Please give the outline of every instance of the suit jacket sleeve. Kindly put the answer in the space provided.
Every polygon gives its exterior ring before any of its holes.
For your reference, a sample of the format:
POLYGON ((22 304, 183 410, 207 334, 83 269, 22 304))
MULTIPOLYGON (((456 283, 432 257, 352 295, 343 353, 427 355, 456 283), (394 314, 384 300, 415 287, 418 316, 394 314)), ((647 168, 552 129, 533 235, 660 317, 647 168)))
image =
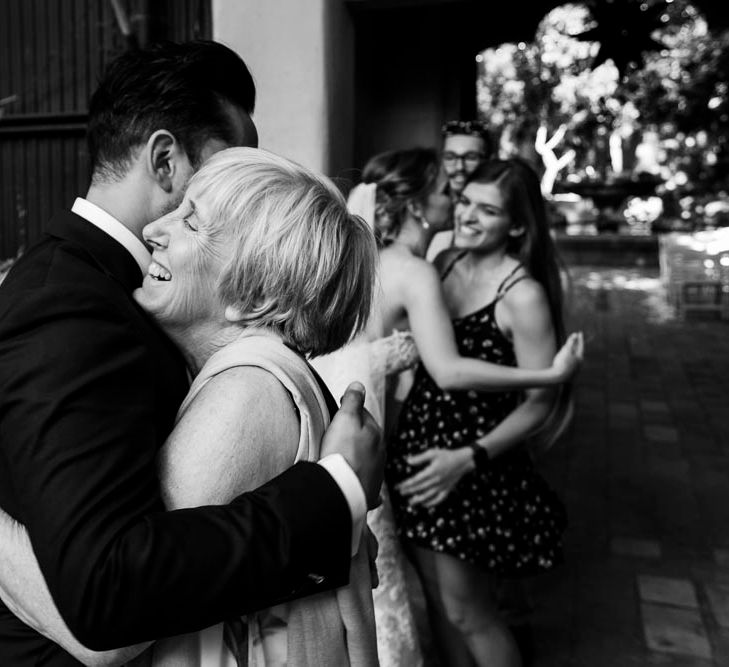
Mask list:
POLYGON ((317 464, 299 464, 256 491, 239 496, 231 505, 164 512, 161 502, 155 462, 157 446, 166 434, 157 433, 154 366, 143 340, 113 306, 99 313, 98 296, 66 313, 44 318, 43 304, 59 303, 63 295, 50 293, 20 307, 25 328, 11 333, 3 351, 0 373, 12 373, 4 377, 1 451, 12 481, 18 517, 27 527, 39 562, 60 613, 75 636, 91 649, 102 650, 199 629, 229 616, 269 606, 283 599, 346 583, 350 559, 350 517, 345 499, 330 475, 317 464))

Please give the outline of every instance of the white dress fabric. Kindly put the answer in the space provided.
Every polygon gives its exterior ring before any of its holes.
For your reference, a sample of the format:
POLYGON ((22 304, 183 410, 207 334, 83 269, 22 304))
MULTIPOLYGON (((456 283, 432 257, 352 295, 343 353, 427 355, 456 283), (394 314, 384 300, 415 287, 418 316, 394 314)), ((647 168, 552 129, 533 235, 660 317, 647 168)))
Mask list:
MULTIPOLYGON (((349 666, 370 667, 378 666, 369 556, 367 552, 367 540, 363 539, 358 554, 353 558, 348 586, 284 604, 244 618, 248 628, 248 667, 278 666, 297 667, 349 666)), ((299 443, 295 461, 316 461, 319 457, 321 439, 329 423, 329 414, 323 393, 305 360, 287 347, 276 336, 250 335, 231 343, 212 356, 195 379, 178 415, 178 421, 202 387, 214 376, 230 368, 241 366, 254 366, 272 373, 289 393, 299 413, 301 426, 299 443)), ((144 655, 154 667, 235 667, 236 661, 224 643, 222 623, 200 632, 159 641, 144 655)))
MULTIPOLYGON (((378 508, 368 513, 368 524, 378 541, 379 549, 376 563, 380 583, 373 593, 377 635, 377 647, 381 667, 419 667, 423 661, 405 575, 405 562, 396 529, 389 498, 384 485, 381 494, 382 503, 378 508)), ((316 358, 310 361, 335 397, 340 397, 351 382, 358 381, 364 385, 366 392, 365 405, 380 426, 384 426, 384 408, 388 376, 395 377, 397 373, 415 365, 419 358, 410 333, 395 332, 389 336, 376 338, 378 322, 371 321, 367 331, 343 348, 331 354, 316 358)))

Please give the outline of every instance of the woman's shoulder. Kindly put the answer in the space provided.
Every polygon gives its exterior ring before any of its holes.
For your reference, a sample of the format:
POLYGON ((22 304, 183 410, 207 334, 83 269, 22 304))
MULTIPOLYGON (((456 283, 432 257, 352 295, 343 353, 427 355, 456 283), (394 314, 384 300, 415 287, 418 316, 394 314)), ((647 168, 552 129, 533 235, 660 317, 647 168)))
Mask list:
POLYGON ((515 323, 524 320, 534 320, 539 319, 541 313, 548 317, 549 309, 547 295, 544 287, 525 270, 519 270, 502 289, 503 295, 499 302, 508 313, 510 317, 515 323))
POLYGON ((311 373, 305 362, 297 354, 290 350, 276 336, 243 336, 225 346, 212 355, 193 382, 187 398, 181 409, 181 413, 197 394, 204 395, 216 395, 227 404, 256 403, 260 400, 268 400, 279 402, 287 396, 291 388, 286 385, 294 385, 298 389, 304 384, 314 382, 310 378, 311 373))
POLYGON ((505 282, 501 289, 505 303, 509 303, 516 307, 527 307, 532 306, 543 300, 546 300, 546 293, 544 288, 537 280, 533 278, 523 266, 519 266, 509 278, 505 282))
POLYGON ((210 377, 201 388, 197 397, 199 403, 210 401, 220 406, 227 405, 233 406, 278 405, 290 403, 290 395, 280 380, 269 370, 260 366, 247 364, 231 366, 221 370, 210 377))
POLYGON ((439 252, 433 260, 433 265, 439 273, 443 272, 465 252, 462 248, 450 247, 439 252))
POLYGON ((402 250, 393 246, 390 246, 381 252, 381 267, 386 277, 395 277, 406 278, 409 282, 421 278, 433 275, 437 276, 437 272, 433 265, 421 257, 419 257, 406 250, 402 250))

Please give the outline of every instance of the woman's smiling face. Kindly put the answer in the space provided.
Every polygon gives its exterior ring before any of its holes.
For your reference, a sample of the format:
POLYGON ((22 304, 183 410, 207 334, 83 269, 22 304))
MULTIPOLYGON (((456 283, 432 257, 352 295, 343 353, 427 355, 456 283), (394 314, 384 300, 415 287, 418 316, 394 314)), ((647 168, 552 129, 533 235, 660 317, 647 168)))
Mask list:
POLYGON ((224 318, 224 308, 218 295, 217 284, 222 270, 230 256, 230 245, 226 243, 224 231, 210 222, 204 197, 197 194, 192 186, 177 209, 146 226, 143 231, 144 240, 153 248, 152 261, 142 285, 134 294, 139 304, 165 326, 186 327, 203 321, 223 323, 224 318))
POLYGON ((491 250, 506 244, 511 226, 511 222, 506 212, 502 192, 496 183, 476 183, 467 184, 455 205, 455 243, 458 247, 476 250, 491 250))

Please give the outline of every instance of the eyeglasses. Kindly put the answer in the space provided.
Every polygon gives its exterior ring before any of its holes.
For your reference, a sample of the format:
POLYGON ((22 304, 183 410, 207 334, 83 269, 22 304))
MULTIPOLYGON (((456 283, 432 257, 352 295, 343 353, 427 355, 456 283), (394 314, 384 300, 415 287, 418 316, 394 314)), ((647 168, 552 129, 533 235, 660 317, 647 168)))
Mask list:
POLYGON ((449 166, 456 164, 456 162, 461 161, 467 166, 473 167, 478 166, 484 157, 483 153, 477 152, 469 152, 462 154, 460 154, 448 151, 443 153, 442 160, 444 165, 449 166))

